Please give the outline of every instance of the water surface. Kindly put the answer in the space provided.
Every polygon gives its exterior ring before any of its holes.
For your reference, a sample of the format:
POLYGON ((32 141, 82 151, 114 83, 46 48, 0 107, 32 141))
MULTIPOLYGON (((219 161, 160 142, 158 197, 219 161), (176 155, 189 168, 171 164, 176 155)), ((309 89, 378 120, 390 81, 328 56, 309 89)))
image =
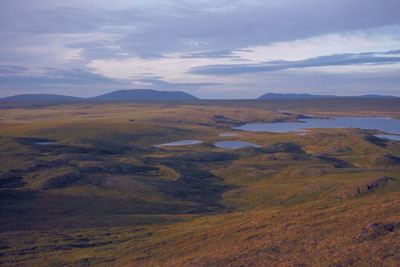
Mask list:
POLYGON ((400 141, 400 136, 394 135, 378 134, 377 134, 373 136, 375 136, 375 137, 387 139, 396 141, 400 141))
POLYGON ((236 136, 236 134, 234 133, 230 133, 226 132, 228 133, 220 133, 219 136, 236 136))
POLYGON ((57 143, 53 141, 46 141, 44 142, 37 142, 34 144, 41 145, 51 145, 57 143))
POLYGON ((21 120, 19 118, 0 118, 0 121, 14 121, 21 120))
POLYGON ((220 148, 236 149, 246 147, 260 147, 257 145, 252 143, 239 141, 219 141, 221 142, 216 142, 215 145, 216 146, 220 148))
POLYGON ((302 119, 301 122, 287 122, 265 123, 250 123, 237 127, 233 127, 233 129, 255 132, 271 132, 275 133, 296 132, 305 132, 305 129, 314 128, 351 128, 349 127, 371 130, 378 130, 389 133, 400 134, 400 120, 396 119, 377 117, 378 118, 364 117, 332 117, 332 119, 325 120, 317 119, 302 119))
POLYGON ((183 141, 178 141, 174 142, 166 143, 158 145, 156 146, 176 146, 187 145, 191 145, 195 144, 202 143, 201 141, 197 140, 181 140, 183 141))

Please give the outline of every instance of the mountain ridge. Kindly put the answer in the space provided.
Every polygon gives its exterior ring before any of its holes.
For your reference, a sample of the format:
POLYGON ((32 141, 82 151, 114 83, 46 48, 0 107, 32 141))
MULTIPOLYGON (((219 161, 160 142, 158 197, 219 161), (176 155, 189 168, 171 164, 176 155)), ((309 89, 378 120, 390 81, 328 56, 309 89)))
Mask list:
POLYGON ((89 98, 71 96, 52 94, 23 94, 0 98, 0 102, 68 102, 91 101, 114 100, 112 101, 134 100, 194 100, 199 98, 182 91, 159 91, 151 89, 129 89, 127 90, 118 90, 114 91, 94 97, 87 97, 89 98))

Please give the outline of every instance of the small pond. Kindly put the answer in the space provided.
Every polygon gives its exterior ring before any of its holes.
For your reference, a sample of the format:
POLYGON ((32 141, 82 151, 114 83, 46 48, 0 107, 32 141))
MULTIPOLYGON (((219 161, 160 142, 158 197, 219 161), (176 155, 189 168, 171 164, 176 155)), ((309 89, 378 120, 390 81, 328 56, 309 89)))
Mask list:
POLYGON ((235 133, 231 133, 227 132, 228 133, 220 133, 219 136, 236 136, 236 134, 235 133))
POLYGON ((19 118, 0 118, 0 121, 14 121, 21 120, 19 118))
POLYGON ((220 148, 235 149, 246 147, 259 147, 259 146, 252 143, 239 141, 219 141, 221 142, 216 142, 215 145, 216 146, 220 148))
POLYGON ((44 142, 37 142, 34 144, 41 145, 51 145, 57 143, 53 141, 46 141, 44 142))
POLYGON ((387 133, 400 134, 400 119, 395 119, 378 117, 374 118, 370 117, 332 117, 332 119, 323 120, 321 119, 302 119, 301 122, 287 122, 265 123, 250 123, 237 127, 233 127, 233 129, 254 132, 271 132, 275 133, 296 132, 305 132, 309 128, 351 128, 349 127, 371 130, 379 130, 387 133))
POLYGON ((174 142, 166 143, 158 145, 157 145, 158 147, 163 146, 176 146, 187 145, 191 145, 195 144, 202 143, 201 141, 197 140, 181 140, 183 141, 178 141, 174 142))

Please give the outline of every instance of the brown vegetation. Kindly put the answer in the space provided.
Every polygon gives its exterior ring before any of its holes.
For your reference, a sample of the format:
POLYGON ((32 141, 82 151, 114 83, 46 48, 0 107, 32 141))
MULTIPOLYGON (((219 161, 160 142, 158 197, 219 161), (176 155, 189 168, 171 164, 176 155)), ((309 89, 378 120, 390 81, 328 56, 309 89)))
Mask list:
POLYGON ((400 262, 400 143, 372 137, 375 131, 357 129, 311 129, 305 137, 295 133, 237 132, 235 136, 224 137, 217 135, 243 122, 272 122, 278 120, 295 121, 307 114, 323 117, 334 115, 381 116, 400 117, 400 102, 395 99, 349 99, 343 100, 327 99, 321 100, 244 101, 202 101, 98 103, 80 103, 63 105, 35 104, 24 106, 2 106, 2 118, 20 118, 0 121, 0 265, 9 266, 215 266, 398 266, 400 262), (226 140, 253 142, 261 147, 231 150, 214 147, 214 142, 226 140), (201 144, 185 146, 156 147, 162 143, 189 139, 202 140, 201 144), (40 142, 56 142, 52 144, 40 144, 40 142))

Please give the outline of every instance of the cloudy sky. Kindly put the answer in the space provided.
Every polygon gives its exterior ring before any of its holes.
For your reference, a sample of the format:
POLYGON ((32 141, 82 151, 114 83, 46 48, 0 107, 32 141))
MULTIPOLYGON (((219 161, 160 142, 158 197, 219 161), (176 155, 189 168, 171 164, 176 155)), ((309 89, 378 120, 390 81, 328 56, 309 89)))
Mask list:
POLYGON ((329 94, 345 95, 378 94, 400 95, 400 0, 186 0, 165 0, 161 1, 145 0, 0 0, 0 97, 29 93, 50 93, 80 96, 93 96, 119 89, 148 88, 163 90, 182 90, 202 98, 255 98, 267 92, 329 94))

